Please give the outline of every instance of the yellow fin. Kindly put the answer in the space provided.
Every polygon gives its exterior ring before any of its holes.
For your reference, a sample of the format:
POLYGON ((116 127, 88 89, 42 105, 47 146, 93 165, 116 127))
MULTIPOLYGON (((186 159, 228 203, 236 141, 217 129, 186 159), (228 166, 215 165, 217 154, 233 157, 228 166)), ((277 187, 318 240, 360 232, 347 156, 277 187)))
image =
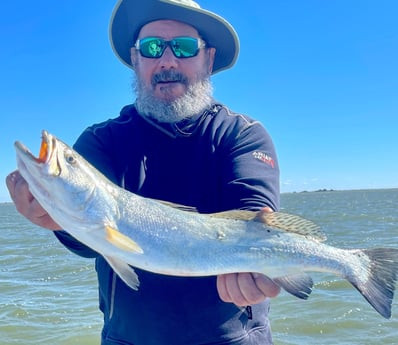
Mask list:
POLYGON ((110 226, 106 225, 105 227, 106 235, 106 239, 111 243, 117 247, 123 250, 140 254, 144 253, 143 249, 134 241, 116 229, 115 229, 110 226))

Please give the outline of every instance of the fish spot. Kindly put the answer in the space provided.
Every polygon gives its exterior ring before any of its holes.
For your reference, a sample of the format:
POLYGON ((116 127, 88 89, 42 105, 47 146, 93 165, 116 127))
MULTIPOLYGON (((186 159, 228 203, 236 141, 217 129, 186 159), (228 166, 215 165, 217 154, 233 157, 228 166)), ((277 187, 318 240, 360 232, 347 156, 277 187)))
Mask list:
POLYGON ((220 231, 218 231, 217 234, 217 240, 221 240, 225 239, 226 235, 224 232, 220 231))

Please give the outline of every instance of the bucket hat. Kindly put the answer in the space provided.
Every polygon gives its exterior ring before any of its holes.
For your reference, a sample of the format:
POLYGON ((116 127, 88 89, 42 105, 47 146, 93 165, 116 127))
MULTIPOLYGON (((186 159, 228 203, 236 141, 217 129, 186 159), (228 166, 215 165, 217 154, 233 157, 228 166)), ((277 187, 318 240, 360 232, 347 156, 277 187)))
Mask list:
POLYGON ((141 28, 148 23, 157 20, 173 20, 185 23, 197 29, 200 35, 206 42, 208 46, 216 48, 216 53, 213 68, 213 74, 231 67, 235 64, 239 53, 239 38, 233 27, 225 19, 214 13, 201 8, 195 1, 189 0, 119 0, 114 8, 110 23, 109 32, 111 45, 114 52, 119 59, 126 65, 131 68, 130 53, 130 48, 134 46, 136 39, 141 28))

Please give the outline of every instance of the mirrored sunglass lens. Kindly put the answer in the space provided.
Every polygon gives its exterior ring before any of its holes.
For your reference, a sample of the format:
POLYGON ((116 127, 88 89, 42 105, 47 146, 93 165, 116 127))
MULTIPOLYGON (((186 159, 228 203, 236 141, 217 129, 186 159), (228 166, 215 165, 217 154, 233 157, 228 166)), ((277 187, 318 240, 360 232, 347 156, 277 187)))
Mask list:
POLYGON ((196 39, 186 37, 188 38, 177 38, 171 41, 171 43, 173 51, 177 57, 192 57, 196 55, 198 51, 198 43, 196 39))
POLYGON ((150 38, 148 39, 144 39, 140 41, 140 50, 141 54, 145 57, 156 58, 161 56, 165 48, 165 45, 163 40, 159 39, 150 38))
POLYGON ((179 58, 187 58, 196 56, 199 50, 199 43, 198 39, 189 37, 179 37, 169 41, 166 41, 160 38, 153 37, 149 37, 143 39, 139 41, 139 49, 142 56, 149 58, 159 58, 162 56, 167 45, 171 48, 175 56, 179 58))

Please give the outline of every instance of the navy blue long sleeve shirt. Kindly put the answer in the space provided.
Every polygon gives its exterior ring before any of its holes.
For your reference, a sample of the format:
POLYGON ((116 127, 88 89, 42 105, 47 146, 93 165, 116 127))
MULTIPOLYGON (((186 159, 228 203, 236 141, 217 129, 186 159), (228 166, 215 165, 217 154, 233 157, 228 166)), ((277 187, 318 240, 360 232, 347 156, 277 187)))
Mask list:
MULTIPOLYGON (((272 141, 262 124, 243 115, 232 113, 227 107, 216 104, 198 118, 184 121, 178 124, 160 124, 139 115, 133 105, 125 106, 118 117, 90 127, 84 131, 73 147, 100 171, 116 184, 130 191, 143 196, 195 207, 200 213, 211 213, 234 209, 256 210, 268 206, 275 210, 279 208, 279 166, 272 141)), ((65 232, 56 232, 57 237, 65 246, 78 255, 95 258, 99 284, 100 309, 104 314, 104 326, 102 334, 102 345, 121 344, 138 345, 251 344, 272 344, 268 316, 269 301, 253 306, 251 315, 232 304, 222 302, 217 293, 215 277, 192 278, 164 276, 136 269, 141 283, 139 291, 132 290, 119 279, 103 258, 89 248, 78 242, 65 232)))

